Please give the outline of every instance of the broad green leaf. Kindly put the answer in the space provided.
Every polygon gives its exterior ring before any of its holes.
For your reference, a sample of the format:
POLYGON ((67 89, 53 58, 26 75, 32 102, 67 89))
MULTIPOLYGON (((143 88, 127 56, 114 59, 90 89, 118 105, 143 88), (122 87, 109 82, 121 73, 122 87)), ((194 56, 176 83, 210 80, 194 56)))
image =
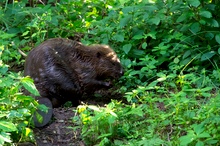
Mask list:
POLYGON ((132 16, 130 15, 128 15, 126 16, 120 20, 119 26, 122 27, 126 26, 129 22, 130 21, 132 16))
POLYGON ((11 122, 7 121, 0 121, 0 129, 6 132, 10 132, 15 131, 17 130, 16 126, 11 122))
POLYGON ((135 6, 127 6, 123 8, 122 11, 124 14, 130 13, 135 10, 135 6))
POLYGON ((130 51, 132 52, 134 56, 140 57, 144 55, 146 53, 142 50, 135 49, 135 50, 130 51))
POLYGON ((29 35, 27 34, 31 31, 26 31, 21 35, 24 36, 29 35))
POLYGON ((216 34, 215 37, 216 42, 220 44, 220 34, 216 34))
POLYGON ((142 48, 145 49, 146 49, 147 45, 147 43, 145 42, 143 43, 142 44, 142 48))
POLYGON ((219 27, 219 25, 218 21, 214 20, 216 19, 211 19, 211 22, 210 23, 212 27, 219 27))
POLYGON ((41 115, 37 112, 35 112, 35 116, 38 122, 41 123, 43 122, 43 118, 42 115, 41 115))
POLYGON ((201 61, 204 61, 209 59, 213 57, 216 53, 213 51, 209 51, 211 52, 208 52, 202 55, 201 57, 201 61))
POLYGON ((216 144, 219 140, 211 139, 207 140, 206 139, 206 143, 210 145, 212 145, 216 144))
POLYGON ((185 52, 182 58, 184 59, 191 55, 191 50, 189 50, 185 52))
POLYGON ((190 28, 192 32, 196 34, 198 32, 201 30, 200 24, 197 22, 195 23, 193 23, 190 28))
POLYGON ((176 64, 180 62, 178 61, 180 61, 178 57, 177 56, 174 60, 174 64, 175 62, 176 64))
POLYGON ((10 134, 9 133, 1 132, 0 135, 0 145, 3 146, 5 142, 9 142, 8 143, 12 142, 10 138, 10 134))
POLYGON ((178 17, 176 21, 179 22, 177 23, 183 22, 183 21, 188 19, 188 17, 187 13, 183 13, 182 15, 178 17))
POLYGON ((198 7, 200 5, 200 1, 198 0, 187 0, 188 3, 194 7, 198 7))
POLYGON ((136 35, 131 39, 133 39, 139 40, 145 38, 145 36, 140 34, 136 35))
POLYGON ((200 11, 199 15, 204 17, 207 18, 211 18, 212 16, 211 12, 203 10, 201 11, 200 11))
POLYGON ((113 39, 118 42, 123 42, 124 40, 124 35, 121 34, 117 34, 113 36, 113 39))
POLYGON ((210 91, 214 88, 212 87, 206 87, 200 90, 204 92, 205 91, 210 91))
POLYGON ((156 17, 152 18, 149 20, 149 23, 157 25, 159 25, 160 22, 160 18, 156 17))
POLYGON ((207 32, 205 35, 206 38, 210 40, 212 40, 213 39, 215 35, 212 33, 211 32, 207 32))
POLYGON ((58 26, 58 22, 59 24, 57 17, 52 17, 51 23, 56 26, 58 26))
POLYGON ((205 132, 202 132, 204 133, 200 133, 200 134, 196 136, 199 138, 206 138, 211 137, 209 133, 205 132))
POLYGON ((131 44, 127 44, 123 46, 122 50, 127 54, 128 54, 131 49, 132 45, 131 44))
POLYGON ((186 135, 179 138, 180 142, 180 145, 185 146, 186 146, 192 142, 193 138, 193 136, 191 135, 187 135, 189 134, 186 135))
POLYGON ((218 54, 220 54, 220 48, 218 48, 218 54))
POLYGON ((195 146, 204 146, 204 143, 202 141, 198 141, 195 146))
POLYGON ((29 77, 24 77, 26 78, 22 78, 21 81, 21 82, 25 89, 29 91, 31 93, 36 96, 39 96, 40 95, 34 84, 32 79, 29 77))
POLYGON ((15 34, 3 33, 5 34, 1 34, 0 37, 2 39, 9 39, 17 35, 15 34))
POLYGON ((131 65, 131 60, 129 59, 121 59, 121 63, 125 66, 127 66, 129 68, 131 65))
POLYGON ((204 130, 204 128, 203 124, 194 124, 193 127, 194 130, 197 135, 201 134, 204 130))
POLYGON ((11 110, 8 115, 9 118, 22 118, 23 114, 22 116, 22 113, 19 113, 19 112, 15 110, 11 110))

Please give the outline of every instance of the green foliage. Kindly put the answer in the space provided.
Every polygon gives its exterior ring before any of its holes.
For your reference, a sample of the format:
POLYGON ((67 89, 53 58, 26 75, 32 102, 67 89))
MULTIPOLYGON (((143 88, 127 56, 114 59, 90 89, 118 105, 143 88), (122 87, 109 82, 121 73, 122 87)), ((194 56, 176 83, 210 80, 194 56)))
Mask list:
POLYGON ((93 145, 97 144, 102 145, 161 145, 188 145, 186 144, 195 145, 209 145, 213 144, 217 145, 220 143, 219 138, 219 131, 216 127, 219 123, 219 108, 218 104, 220 99, 219 92, 212 94, 213 87, 205 86, 211 82, 208 76, 198 76, 193 74, 189 74, 177 76, 174 74, 170 74, 158 73, 156 80, 146 86, 139 86, 138 88, 126 93, 125 97, 130 104, 123 104, 114 100, 105 107, 88 106, 86 105, 78 107, 78 112, 80 113, 81 125, 83 125, 82 132, 83 140, 89 145, 93 145))
POLYGON ((123 104, 114 100, 104 108, 100 107, 83 106, 79 108, 82 130, 82 137, 88 145, 162 145, 219 145, 219 137, 217 128, 218 122, 218 108, 217 104, 219 99, 219 70, 218 66, 219 58, 219 16, 219 1, 193 1, 189 0, 185 1, 179 1, 169 0, 167 1, 139 1, 134 2, 128 1, 120 1, 117 3, 110 3, 112 7, 108 8, 108 15, 101 20, 93 22, 90 26, 90 30, 83 40, 84 43, 110 43, 119 55, 122 63, 126 68, 126 72, 120 81, 123 85, 120 90, 125 96, 129 104, 123 104))
POLYGON ((30 92, 35 95, 39 94, 36 89, 31 79, 27 77, 21 77, 21 73, 13 73, 8 71, 8 65, 4 64, 2 61, 2 52, 4 49, 4 45, 0 44, 0 145, 12 145, 13 143, 17 143, 27 141, 34 141, 33 133, 31 129, 29 128, 32 123, 32 117, 36 110, 38 106, 38 104, 32 97, 23 95, 22 91, 24 86, 29 92, 30 92))
POLYGON ((28 128, 32 122, 32 116, 35 111, 37 107, 37 103, 33 98, 28 96, 24 96, 21 92, 22 83, 23 84, 29 84, 24 80, 27 80, 27 78, 21 78, 19 74, 12 73, 8 73, 7 75, 0 74, 1 79, 0 82, 1 82, 0 89, 0 114, 1 118, 0 123, 0 145, 3 145, 5 143, 15 143, 25 141, 34 141, 33 133, 31 129, 29 128, 28 128))
POLYGON ((0 122, 1 142, 8 142, 21 140, 18 135, 29 124, 30 113, 34 111, 36 104, 32 98, 26 97, 20 94, 22 85, 34 94, 38 94, 28 78, 23 78, 17 73, 9 73, 8 68, 11 63, 23 64, 24 59, 19 52, 20 50, 26 53, 32 48, 44 40, 53 37, 61 37, 79 40, 86 44, 100 43, 112 45, 125 68, 125 73, 118 84, 123 85, 119 90, 127 101, 127 104, 117 101, 113 101, 103 108, 89 105, 78 106, 80 117, 73 122, 79 122, 82 129, 82 139, 89 145, 127 145, 131 146, 154 145, 219 145, 219 99, 220 71, 218 66, 220 51, 219 17, 220 9, 220 2, 216 0, 167 0, 163 1, 151 0, 136 1, 126 0, 113 0, 105 1, 91 0, 85 1, 79 0, 71 1, 65 0, 58 3, 44 5, 36 4, 32 7, 26 6, 27 1, 15 2, 8 5, 5 1, 0 7, 0 43, 1 65, 0 72, 2 84, 0 83, 4 101, 13 102, 4 106, 3 121, 0 122), (20 108, 14 119, 8 119, 8 113, 15 111, 20 108), (21 126, 17 123, 25 121, 29 121, 21 126), (26 115, 22 110, 28 106, 26 115), (22 120, 17 120, 19 113, 22 120))
MULTIPOLYGON (((85 36, 83 41, 86 43, 107 43, 112 45, 116 50, 121 58, 122 63, 126 66, 130 73, 129 75, 135 76, 136 72, 140 72, 137 74, 145 74, 148 78, 148 82, 155 75, 155 71, 166 70, 170 72, 179 72, 185 65, 186 67, 184 71, 189 72, 194 65, 204 64, 197 69, 201 70, 204 67, 208 68, 213 67, 218 68, 217 62, 219 62, 219 32, 218 34, 219 25, 217 13, 219 12, 218 5, 209 1, 179 1, 169 0, 167 1, 157 1, 153 2, 143 1, 138 2, 120 1, 109 7, 108 15, 101 20, 91 24, 89 33, 85 36), (152 73, 151 75, 142 71, 149 67, 149 62, 154 64, 147 70, 152 73), (152 61, 148 61, 148 59, 155 59, 152 61), (154 67, 151 71, 151 67, 154 67)), ((145 78, 139 78, 134 82, 133 86, 136 86, 137 81, 143 85, 147 82, 145 78)), ((129 77, 129 81, 125 84, 131 86, 130 77, 129 77)))

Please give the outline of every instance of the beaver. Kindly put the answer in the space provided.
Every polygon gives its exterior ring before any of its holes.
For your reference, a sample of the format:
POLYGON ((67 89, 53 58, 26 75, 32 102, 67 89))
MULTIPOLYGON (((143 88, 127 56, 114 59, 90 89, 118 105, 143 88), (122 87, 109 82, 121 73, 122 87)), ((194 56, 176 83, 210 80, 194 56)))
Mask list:
POLYGON ((30 51, 27 57, 25 62, 24 73, 25 76, 29 76, 34 79, 34 83, 39 92, 41 97, 50 99, 53 107, 58 107, 63 104, 67 101, 71 101, 74 107, 75 106, 79 105, 79 101, 81 97, 85 92, 90 94, 97 90, 104 88, 109 89, 112 85, 112 83, 106 79, 117 79, 123 75, 123 69, 117 56, 115 52, 109 46, 105 45, 96 45, 86 46, 79 42, 67 39, 61 38, 54 38, 46 41, 42 43, 38 46, 30 51))

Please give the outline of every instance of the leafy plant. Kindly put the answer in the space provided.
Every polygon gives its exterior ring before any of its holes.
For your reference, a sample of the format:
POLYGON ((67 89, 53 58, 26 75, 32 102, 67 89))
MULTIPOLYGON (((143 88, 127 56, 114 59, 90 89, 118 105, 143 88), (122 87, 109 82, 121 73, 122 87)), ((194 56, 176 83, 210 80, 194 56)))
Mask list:
POLYGON ((18 143, 26 141, 34 141, 33 132, 30 128, 30 126, 34 124, 32 124, 32 119, 35 112, 38 107, 38 103, 32 97, 23 95, 22 91, 23 87, 32 93, 32 94, 37 95, 39 94, 36 89, 31 79, 27 77, 21 77, 21 73, 13 73, 8 71, 8 65, 4 64, 1 58, 2 56, 2 51, 4 50, 4 46, 0 44, 0 101, 0 137, 0 145, 10 145, 14 143, 18 143))

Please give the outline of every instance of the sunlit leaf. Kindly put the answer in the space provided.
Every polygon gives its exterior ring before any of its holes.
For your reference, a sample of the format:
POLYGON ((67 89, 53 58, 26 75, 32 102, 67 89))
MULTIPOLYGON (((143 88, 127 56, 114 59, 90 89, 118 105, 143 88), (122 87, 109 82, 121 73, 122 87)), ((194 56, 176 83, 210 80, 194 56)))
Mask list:
POLYGON ((26 77, 22 79, 21 78, 21 82, 25 88, 26 89, 31 93, 36 96, 39 96, 40 95, 37 89, 36 88, 36 87, 33 82, 33 81, 30 77, 26 77))
POLYGON ((0 129, 6 132, 10 132, 15 131, 17 130, 16 126, 11 122, 7 121, 0 121, 0 129))

